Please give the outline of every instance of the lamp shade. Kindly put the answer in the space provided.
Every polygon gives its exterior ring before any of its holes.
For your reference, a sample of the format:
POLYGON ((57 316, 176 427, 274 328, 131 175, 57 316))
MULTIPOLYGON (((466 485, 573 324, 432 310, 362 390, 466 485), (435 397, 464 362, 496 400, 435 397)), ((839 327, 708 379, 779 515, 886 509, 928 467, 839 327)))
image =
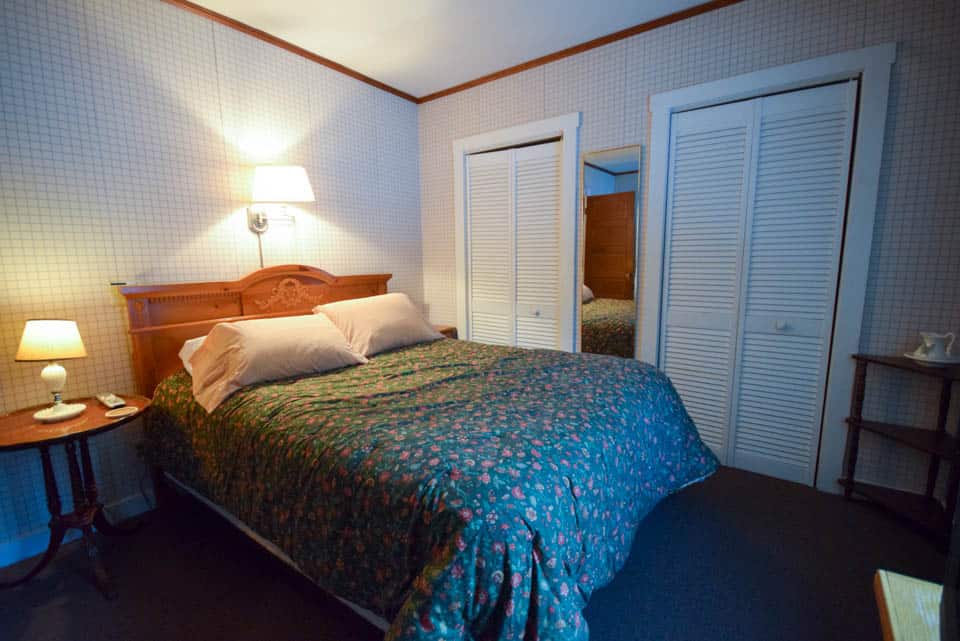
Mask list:
POLYGON ((17 361, 51 361, 86 357, 87 355, 76 322, 69 320, 47 319, 27 320, 15 359, 17 361))
POLYGON ((308 177, 304 168, 300 166, 270 166, 256 166, 254 174, 252 201, 260 203, 312 202, 315 198, 308 177))

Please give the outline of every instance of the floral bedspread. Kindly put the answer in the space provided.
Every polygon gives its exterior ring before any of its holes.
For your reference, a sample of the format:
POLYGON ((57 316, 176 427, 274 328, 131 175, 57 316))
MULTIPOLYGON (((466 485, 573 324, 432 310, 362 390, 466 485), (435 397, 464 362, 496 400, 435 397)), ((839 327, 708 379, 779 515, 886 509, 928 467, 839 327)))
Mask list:
POLYGON ((613 355, 628 358, 634 358, 635 326, 637 310, 635 300, 596 298, 582 306, 581 352, 613 355))
POLYGON ((159 385, 145 432, 149 459, 216 502, 278 546, 323 587, 393 621, 386 638, 421 641, 438 639, 588 639, 588 628, 581 614, 592 591, 609 582, 626 560, 638 523, 662 497, 715 471, 716 460, 700 440, 670 381, 654 368, 634 360, 498 347, 445 339, 373 357, 368 364, 324 374, 253 386, 236 393, 209 416, 192 398, 189 375, 182 370, 159 385))

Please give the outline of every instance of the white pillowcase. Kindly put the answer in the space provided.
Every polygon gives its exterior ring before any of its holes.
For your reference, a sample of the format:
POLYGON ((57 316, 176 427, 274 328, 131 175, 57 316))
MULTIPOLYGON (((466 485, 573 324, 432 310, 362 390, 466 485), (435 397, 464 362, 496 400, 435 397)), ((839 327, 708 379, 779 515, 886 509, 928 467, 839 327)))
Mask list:
POLYGON ((595 298, 593 291, 584 283, 582 286, 582 302, 585 303, 589 302, 595 298))
POLYGON ((354 351, 368 357, 386 350, 438 339, 444 337, 426 321, 405 293, 390 293, 383 295, 341 301, 315 307, 313 311, 328 317, 343 334, 354 351))
POLYGON ((367 359, 350 349, 342 333, 324 315, 304 315, 216 324, 190 360, 193 372, 192 389, 197 402, 209 412, 213 412, 219 404, 237 390, 254 383, 281 379, 303 374, 316 373, 364 363, 367 359))
POLYGON ((206 336, 186 340, 178 354, 187 372, 192 375, 192 366, 189 360, 205 340, 206 336))

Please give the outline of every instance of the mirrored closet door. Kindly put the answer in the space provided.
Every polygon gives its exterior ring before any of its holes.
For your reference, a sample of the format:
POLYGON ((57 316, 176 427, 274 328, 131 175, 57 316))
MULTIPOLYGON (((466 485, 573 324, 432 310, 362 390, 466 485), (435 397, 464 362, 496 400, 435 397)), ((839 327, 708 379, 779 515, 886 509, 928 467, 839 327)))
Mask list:
POLYGON ((638 194, 639 146, 621 148, 584 154, 583 163, 583 196, 584 200, 582 305, 581 310, 581 351, 633 358, 635 353, 636 322, 638 317, 636 294, 637 237, 639 199, 638 194))

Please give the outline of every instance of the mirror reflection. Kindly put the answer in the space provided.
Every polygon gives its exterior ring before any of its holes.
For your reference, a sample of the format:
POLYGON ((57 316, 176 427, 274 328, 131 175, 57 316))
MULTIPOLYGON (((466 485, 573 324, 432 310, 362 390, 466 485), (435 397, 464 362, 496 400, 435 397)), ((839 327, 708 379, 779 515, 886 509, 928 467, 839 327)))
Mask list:
POLYGON ((587 153, 583 156, 584 236, 582 281, 581 351, 634 358, 637 315, 636 292, 636 263, 640 146, 587 153))

